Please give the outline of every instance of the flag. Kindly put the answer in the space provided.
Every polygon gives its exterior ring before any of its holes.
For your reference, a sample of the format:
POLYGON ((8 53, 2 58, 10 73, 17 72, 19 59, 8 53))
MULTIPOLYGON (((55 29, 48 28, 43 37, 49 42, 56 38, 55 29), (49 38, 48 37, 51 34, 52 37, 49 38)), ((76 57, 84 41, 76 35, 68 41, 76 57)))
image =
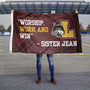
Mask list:
POLYGON ((63 53, 80 53, 82 52, 81 39, 80 29, 79 25, 78 14, 74 12, 76 11, 63 13, 49 14, 43 14, 33 13, 17 11, 13 11, 15 12, 11 13, 11 18, 12 28, 11 32, 10 47, 10 52, 16 52, 29 53, 42 54, 46 54, 63 53))

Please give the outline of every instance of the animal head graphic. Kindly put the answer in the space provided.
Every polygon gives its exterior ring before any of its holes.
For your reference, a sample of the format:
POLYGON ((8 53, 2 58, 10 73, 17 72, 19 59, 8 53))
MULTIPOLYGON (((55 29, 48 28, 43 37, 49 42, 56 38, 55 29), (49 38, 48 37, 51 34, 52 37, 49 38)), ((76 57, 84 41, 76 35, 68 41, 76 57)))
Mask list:
POLYGON ((54 22, 52 31, 52 35, 56 36, 58 38, 63 37, 61 36, 65 33, 62 23, 58 24, 54 22))

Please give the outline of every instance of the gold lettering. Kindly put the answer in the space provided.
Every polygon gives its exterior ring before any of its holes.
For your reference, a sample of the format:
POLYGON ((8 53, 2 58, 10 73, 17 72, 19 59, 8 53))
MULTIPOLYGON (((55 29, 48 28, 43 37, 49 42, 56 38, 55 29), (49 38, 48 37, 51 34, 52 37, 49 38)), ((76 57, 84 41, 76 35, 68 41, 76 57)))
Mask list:
POLYGON ((32 32, 36 32, 35 28, 37 27, 32 27, 32 32))
POLYGON ((41 32, 40 26, 39 28, 38 26, 38 31, 36 32, 41 32))
POLYGON ((20 31, 23 32, 36 32, 35 28, 36 30, 36 27, 30 27, 24 26, 20 26, 20 31))
POLYGON ((71 31, 67 32, 68 28, 68 26, 67 28, 68 22, 66 21, 62 21, 63 26, 65 33, 61 36, 64 37, 74 37, 74 35, 73 31, 71 31))
MULTIPOLYGON (((24 26, 20 26, 20 31, 23 32, 36 32, 35 28, 36 30, 36 27, 32 27, 24 26)), ((48 32, 48 27, 38 27, 37 33, 38 32, 48 32)))
POLYGON ((20 31, 23 32, 24 32, 24 28, 20 26, 20 31))
POLYGON ((38 27, 37 33, 38 32, 48 32, 48 27, 38 27))

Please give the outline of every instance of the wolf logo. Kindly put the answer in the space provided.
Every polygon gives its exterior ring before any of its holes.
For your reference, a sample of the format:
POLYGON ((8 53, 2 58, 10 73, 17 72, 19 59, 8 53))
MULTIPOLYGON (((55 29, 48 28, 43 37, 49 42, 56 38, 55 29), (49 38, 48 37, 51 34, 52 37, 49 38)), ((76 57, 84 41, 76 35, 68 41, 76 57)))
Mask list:
POLYGON ((58 38, 63 37, 61 36, 65 33, 62 23, 58 24, 55 22, 54 22, 52 31, 52 35, 56 36, 58 38))

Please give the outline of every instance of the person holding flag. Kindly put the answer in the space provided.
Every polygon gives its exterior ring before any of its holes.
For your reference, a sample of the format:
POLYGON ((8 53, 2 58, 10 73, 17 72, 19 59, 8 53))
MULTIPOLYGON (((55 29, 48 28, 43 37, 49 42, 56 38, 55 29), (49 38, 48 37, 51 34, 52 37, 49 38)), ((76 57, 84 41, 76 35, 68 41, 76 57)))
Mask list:
MULTIPOLYGON (((50 82, 53 84, 57 84, 56 83, 54 76, 54 65, 53 58, 53 54, 47 54, 47 57, 49 65, 50 74, 51 78, 50 82)), ((36 63, 37 73, 38 79, 36 81, 37 84, 40 84, 41 80, 41 64, 42 58, 42 54, 37 54, 37 65, 36 63)), ((78 12, 78 10, 76 8, 75 11, 76 15, 78 12)))

